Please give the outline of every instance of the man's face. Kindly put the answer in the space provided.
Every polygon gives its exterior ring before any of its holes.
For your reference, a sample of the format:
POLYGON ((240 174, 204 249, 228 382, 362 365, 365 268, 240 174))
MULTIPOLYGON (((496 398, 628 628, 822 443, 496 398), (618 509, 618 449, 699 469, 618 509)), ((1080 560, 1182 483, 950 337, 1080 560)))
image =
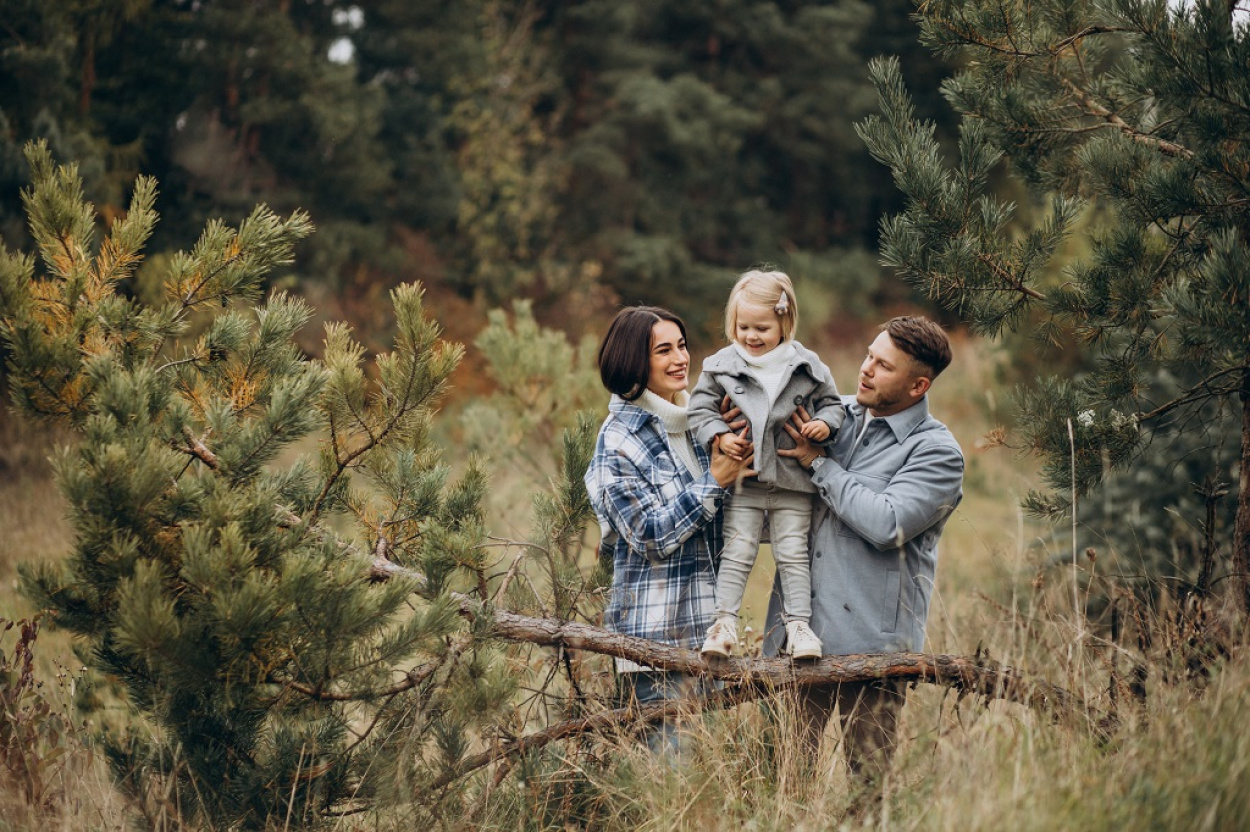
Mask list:
POLYGON ((887 333, 883 331, 874 340, 860 369, 856 399, 864 407, 875 417, 889 416, 907 409, 921 399, 931 383, 919 365, 906 353, 897 347, 887 333))

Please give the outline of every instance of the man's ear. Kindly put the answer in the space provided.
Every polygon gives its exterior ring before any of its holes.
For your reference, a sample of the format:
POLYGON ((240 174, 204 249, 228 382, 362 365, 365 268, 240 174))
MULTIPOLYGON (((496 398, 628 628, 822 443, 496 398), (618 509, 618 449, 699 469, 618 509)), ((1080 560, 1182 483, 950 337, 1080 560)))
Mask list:
POLYGON ((919 376, 913 380, 909 393, 917 399, 921 398, 931 386, 933 380, 926 376, 919 376))

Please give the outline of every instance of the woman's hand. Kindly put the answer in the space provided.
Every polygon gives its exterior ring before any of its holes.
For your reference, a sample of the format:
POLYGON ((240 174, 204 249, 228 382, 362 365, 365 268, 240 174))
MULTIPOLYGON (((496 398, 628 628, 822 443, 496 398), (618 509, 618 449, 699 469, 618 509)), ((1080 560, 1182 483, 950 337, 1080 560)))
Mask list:
POLYGON ((803 426, 812 422, 806 410, 801 405, 784 425, 787 434, 796 442, 796 447, 792 449, 777 449, 777 455, 796 459, 806 469, 810 468, 815 459, 825 455, 822 448, 811 441, 802 431, 803 426))
POLYGON ((713 476, 722 488, 727 488, 743 478, 757 475, 757 471, 753 470, 750 466, 753 460, 753 452, 751 448, 751 443, 747 442, 747 452, 743 458, 737 459, 725 452, 722 448, 722 440, 733 434, 721 434, 714 438, 712 444, 710 470, 713 476))

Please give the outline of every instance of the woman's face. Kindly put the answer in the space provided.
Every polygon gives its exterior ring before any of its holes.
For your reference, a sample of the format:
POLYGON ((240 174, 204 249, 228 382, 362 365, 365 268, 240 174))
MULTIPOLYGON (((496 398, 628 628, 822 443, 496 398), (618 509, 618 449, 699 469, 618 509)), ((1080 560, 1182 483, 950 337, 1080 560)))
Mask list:
POLYGON ((756 357, 768 354, 781 343, 781 322, 774 309, 740 301, 737 311, 735 338, 739 345, 751 355, 756 357))
POLYGON ((687 389, 689 356, 684 338, 678 325, 672 321, 662 320, 654 325, 651 331, 650 365, 647 385, 647 389, 666 400, 674 401, 677 394, 687 389))

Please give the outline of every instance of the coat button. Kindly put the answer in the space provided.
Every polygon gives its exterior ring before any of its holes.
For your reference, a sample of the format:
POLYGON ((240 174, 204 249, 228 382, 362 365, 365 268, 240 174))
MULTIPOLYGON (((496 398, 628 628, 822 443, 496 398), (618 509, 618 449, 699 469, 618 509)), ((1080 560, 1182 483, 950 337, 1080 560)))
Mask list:
POLYGON ((818 559, 822 557, 822 553, 820 551, 816 551, 814 554, 815 558, 819 558, 818 559))
POLYGON ((803 396, 797 394, 794 398, 794 405, 801 405, 803 402, 803 396))
POLYGON ((738 394, 742 394, 744 392, 744 388, 741 386, 737 386, 734 388, 734 392, 738 394))

